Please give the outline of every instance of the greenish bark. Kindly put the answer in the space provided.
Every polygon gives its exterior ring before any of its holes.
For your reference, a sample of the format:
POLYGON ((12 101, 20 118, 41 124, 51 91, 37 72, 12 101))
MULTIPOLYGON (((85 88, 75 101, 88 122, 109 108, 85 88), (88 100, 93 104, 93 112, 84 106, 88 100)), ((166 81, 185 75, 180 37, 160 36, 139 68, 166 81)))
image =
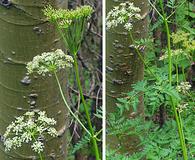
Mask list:
MULTIPOLYGON (((57 122, 57 129, 61 135, 58 138, 46 139, 45 159, 50 160, 56 159, 60 160, 64 160, 66 156, 66 150, 67 146, 66 137, 66 129, 68 125, 67 112, 62 102, 57 85, 54 77, 45 77, 43 78, 35 76, 28 77, 26 74, 26 62, 31 61, 33 57, 46 51, 54 50, 57 48, 62 48, 57 34, 54 28, 48 24, 43 16, 42 11, 43 7, 49 3, 57 7, 61 5, 65 7, 67 6, 67 1, 53 0, 47 0, 43 1, 37 0, 33 0, 29 1, 25 0, 12 0, 13 5, 8 10, 6 7, 0 6, 0 76, 0 134, 3 134, 8 124, 13 121, 15 117, 19 116, 31 109, 45 110, 49 117, 53 117, 57 122)), ((32 152, 30 146, 26 145, 21 149, 6 153, 5 154, 3 144, 1 141, 0 146, 0 160, 34 159, 37 155, 32 152)), ((63 86, 65 83, 64 79, 64 74, 60 75, 63 86)))
MULTIPOLYGON (((115 109, 117 100, 116 99, 120 97, 123 97, 125 93, 129 92, 131 89, 131 84, 135 83, 138 81, 143 79, 144 75, 144 66, 134 49, 129 47, 132 43, 129 37, 129 33, 122 28, 123 27, 119 27, 114 30, 107 30, 106 35, 106 107, 107 113, 113 112, 115 109)), ((113 148, 117 147, 121 143, 123 148, 127 148, 128 152, 134 151, 135 147, 135 143, 137 143, 137 138, 127 137, 121 142, 120 143, 116 137, 107 136, 107 143, 109 147, 113 148)), ((132 32, 134 39, 138 39, 146 37, 148 31, 147 28, 147 20, 146 16, 143 16, 143 19, 135 23, 134 27, 132 32)), ((140 8, 142 11, 141 15, 147 15, 148 11, 148 1, 146 0, 142 1, 138 0, 133 1, 135 6, 140 8)), ((107 13, 115 6, 120 3, 117 1, 111 0, 107 0, 106 5, 107 13)), ((139 113, 143 113, 143 100, 140 96, 140 102, 138 110, 139 110, 139 113)), ((127 115, 128 118, 132 117, 132 110, 127 115)))

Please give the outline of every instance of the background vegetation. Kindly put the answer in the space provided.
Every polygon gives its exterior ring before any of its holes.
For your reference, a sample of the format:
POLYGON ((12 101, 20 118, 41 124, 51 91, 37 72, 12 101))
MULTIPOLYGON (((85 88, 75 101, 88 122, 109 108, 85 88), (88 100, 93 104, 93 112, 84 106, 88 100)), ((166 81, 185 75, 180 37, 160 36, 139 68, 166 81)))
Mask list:
POLYGON ((149 17, 149 37, 143 39, 137 38, 137 39, 134 45, 141 49, 145 48, 145 75, 143 80, 137 82, 132 85, 133 89, 124 96, 118 99, 115 112, 109 114, 107 121, 108 126, 107 131, 107 136, 111 136, 115 135, 118 139, 119 143, 115 149, 107 145, 107 159, 136 160, 144 159, 155 160, 159 160, 164 159, 168 160, 177 159, 194 159, 195 154, 194 127, 195 114, 194 111, 194 76, 195 46, 194 13, 194 1, 178 0, 179 1, 169 0, 163 2, 164 8, 164 16, 166 16, 170 30, 170 34, 167 34, 166 26, 163 19, 163 13, 161 5, 161 1, 149 1, 151 6, 148 13, 149 17), (144 115, 135 117, 137 111, 137 107, 139 103, 139 95, 142 95, 144 99, 144 115), (126 144, 122 143, 125 136, 138 137, 139 143, 133 140, 126 142, 134 144, 137 149, 128 148, 126 144), (171 57, 168 56, 168 50, 167 46, 168 42, 168 35, 170 38, 171 57), (182 133, 178 133, 178 127, 179 127, 184 136, 182 143, 179 138, 182 133), (185 149, 185 144, 181 147, 183 142, 185 143, 187 150, 187 156, 184 155, 185 149), (132 116, 126 117, 127 113, 131 112, 132 116), (174 115, 178 115, 179 126, 177 124, 177 117, 174 115), (174 105, 170 99, 174 98, 174 105), (174 111, 174 106, 176 107, 175 113, 174 111), (189 83, 191 86, 189 89, 189 83), (172 60, 170 64, 170 59, 172 60))

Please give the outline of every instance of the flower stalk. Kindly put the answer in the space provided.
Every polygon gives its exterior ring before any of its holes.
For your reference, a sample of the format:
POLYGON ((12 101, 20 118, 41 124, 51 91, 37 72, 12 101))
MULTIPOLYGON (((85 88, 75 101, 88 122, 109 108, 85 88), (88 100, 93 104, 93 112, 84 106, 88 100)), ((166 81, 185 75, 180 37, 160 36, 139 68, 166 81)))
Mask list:
MULTIPOLYGON (((167 18, 164 10, 163 1, 161 0, 159 0, 161 9, 162 11, 163 19, 165 26, 167 38, 167 42, 168 56, 168 65, 169 71, 168 69, 169 77, 169 84, 172 85, 172 63, 171 46, 171 38, 170 31, 167 18)), ((182 120, 173 101, 172 96, 171 98, 173 111, 174 111, 176 121, 178 129, 180 141, 182 149, 183 155, 184 160, 188 160, 187 149, 185 142, 185 137, 183 131, 182 120)))
POLYGON ((173 111, 174 111, 176 121, 178 129, 179 136, 180 140, 180 143, 182 148, 183 156, 184 160, 188 160, 187 151, 186 145, 185 142, 185 137, 183 131, 182 119, 181 118, 180 113, 178 113, 176 106, 174 103, 172 98, 171 97, 173 111))
POLYGON ((74 67, 76 78, 77 83, 79 91, 81 98, 84 108, 87 120, 91 135, 92 142, 93 144, 96 157, 96 160, 100 160, 99 151, 97 143, 97 140, 95 135, 94 132, 91 121, 90 116, 88 109, 88 106, 87 105, 84 97, 82 88, 80 80, 78 65, 77 58, 77 54, 73 54, 74 63, 74 67))
MULTIPOLYGON (((88 106, 87 105, 84 97, 80 80, 78 64, 77 59, 77 54, 80 48, 81 42, 83 38, 83 35, 85 28, 87 20, 89 19, 93 11, 92 7, 88 6, 84 6, 78 7, 74 10, 66 10, 60 9, 58 10, 54 9, 50 6, 49 5, 46 9, 45 7, 44 13, 47 17, 48 20, 55 25, 59 33, 63 40, 65 46, 68 51, 72 54, 74 62, 73 61, 74 67, 74 69, 76 77, 77 84, 84 108, 85 113, 87 120, 89 131, 85 128, 84 128, 90 135, 93 146, 93 147, 95 154, 96 160, 100 160, 99 150, 98 147, 96 134, 95 136, 94 131, 90 117, 90 114, 88 110, 88 106)), ((64 96, 57 76, 55 72, 55 75, 60 91, 62 97, 65 104, 69 109, 70 112, 72 113, 70 108, 67 103, 64 96)), ((84 127, 78 118, 74 116, 80 124, 84 127)))
POLYGON ((61 96, 65 105, 69 111, 70 113, 75 119, 82 127, 91 137, 91 134, 88 130, 79 119, 72 111, 70 107, 67 102, 62 90, 62 87, 61 86, 57 75, 56 72, 54 72, 55 78, 57 82, 58 86, 58 87, 60 91, 61 96))
POLYGON ((40 152, 39 155, 40 160, 43 160, 42 154, 40 152))
POLYGON ((168 56, 168 62, 169 68, 168 66, 169 70, 168 72, 169 74, 169 82, 171 86, 172 82, 172 63, 171 48, 171 38, 170 31, 167 18, 165 13, 163 5, 163 1, 161 0, 160 1, 160 6, 162 11, 163 19, 165 26, 167 38, 167 42, 168 56))
POLYGON ((119 25, 123 25, 125 30, 127 30, 129 34, 130 38, 131 41, 139 58, 142 62, 144 65, 152 75, 155 79, 157 79, 159 78, 155 75, 147 64, 144 58, 144 57, 137 46, 135 46, 135 41, 133 36, 131 32, 131 31, 133 28, 133 21, 141 20, 142 16, 140 15, 141 9, 137 7, 135 7, 133 3, 129 2, 125 2, 120 4, 118 5, 120 6, 115 6, 112 10, 108 12, 106 19, 106 24, 107 30, 113 29, 119 26, 119 25))
MULTIPOLYGON (((43 157, 41 151, 39 154, 38 152, 39 159, 42 160, 43 160, 43 157)), ((32 135, 32 137, 35 144, 36 140, 36 139, 34 135, 32 135)))
MULTIPOLYGON (((147 64, 144 58, 144 57, 136 46, 135 45, 135 50, 137 54, 138 55, 140 60, 141 60, 144 65, 156 80, 158 80, 158 78, 153 72, 147 64)), ((135 41, 133 36, 131 32, 132 31, 129 31, 130 39, 131 40, 134 45, 135 43, 135 41)))

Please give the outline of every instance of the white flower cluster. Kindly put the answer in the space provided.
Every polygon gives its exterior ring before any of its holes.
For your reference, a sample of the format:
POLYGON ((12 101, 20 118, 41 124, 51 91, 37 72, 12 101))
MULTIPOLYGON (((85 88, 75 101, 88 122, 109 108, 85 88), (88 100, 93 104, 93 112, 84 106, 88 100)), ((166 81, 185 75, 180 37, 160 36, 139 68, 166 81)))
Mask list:
POLYGON ((107 29, 111 29, 117 27, 120 23, 121 25, 123 24, 125 29, 129 31, 132 29, 132 22, 135 20, 140 20, 141 18, 140 12, 141 12, 140 8, 134 6, 134 4, 130 2, 126 2, 119 4, 119 6, 115 6, 107 15, 106 20, 106 27, 107 29))
MULTIPOLYGON (((176 56, 183 55, 187 56, 183 51, 182 49, 175 49, 177 50, 173 50, 172 49, 171 54, 172 57, 176 56)), ((159 58, 160 61, 164 60, 168 58, 168 53, 167 52, 159 58)))
POLYGON ((181 82, 179 86, 178 85, 176 89, 178 90, 178 92, 185 94, 187 94, 191 87, 190 83, 188 82, 181 82))
POLYGON ((10 151, 11 149, 15 149, 21 147, 23 143, 28 143, 32 142, 31 148, 37 153, 43 152, 44 146, 43 142, 39 140, 39 137, 44 137, 45 135, 49 135, 53 137, 55 137, 58 135, 56 130, 53 126, 57 123, 56 122, 53 118, 48 118, 45 111, 29 111, 31 112, 26 112, 23 116, 17 117, 15 121, 13 122, 8 126, 4 135, 4 141, 5 149, 6 151, 10 151))
POLYGON ((44 76, 48 73, 56 72, 61 69, 64 69, 66 67, 72 67, 72 64, 74 61, 72 57, 64 53, 61 49, 58 49, 54 52, 45 52, 40 55, 35 56, 32 61, 27 64, 27 69, 29 74, 36 72, 40 75, 44 76))
POLYGON ((186 103, 182 104, 179 104, 177 107, 177 109, 179 113, 183 112, 183 110, 187 109, 188 104, 186 103))
POLYGON ((35 141, 32 145, 31 148, 32 148, 34 152, 38 153, 43 152, 44 147, 43 143, 39 141, 35 141))

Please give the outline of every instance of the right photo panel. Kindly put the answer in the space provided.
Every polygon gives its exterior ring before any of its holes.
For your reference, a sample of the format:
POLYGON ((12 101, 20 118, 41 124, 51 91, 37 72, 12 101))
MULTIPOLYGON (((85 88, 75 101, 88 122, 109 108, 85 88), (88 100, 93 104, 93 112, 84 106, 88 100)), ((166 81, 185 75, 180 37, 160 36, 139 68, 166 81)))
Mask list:
POLYGON ((106 160, 195 160, 195 24, 195 0, 106 0, 106 160))

